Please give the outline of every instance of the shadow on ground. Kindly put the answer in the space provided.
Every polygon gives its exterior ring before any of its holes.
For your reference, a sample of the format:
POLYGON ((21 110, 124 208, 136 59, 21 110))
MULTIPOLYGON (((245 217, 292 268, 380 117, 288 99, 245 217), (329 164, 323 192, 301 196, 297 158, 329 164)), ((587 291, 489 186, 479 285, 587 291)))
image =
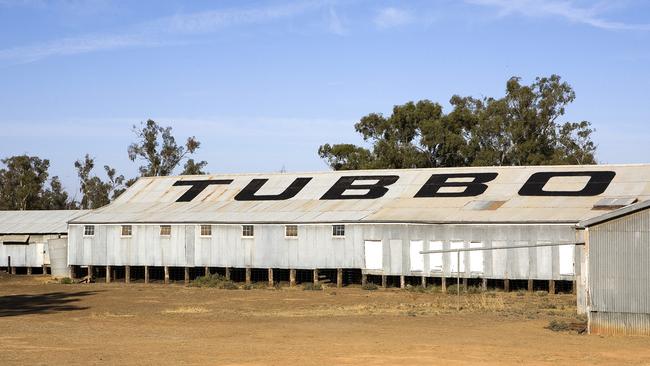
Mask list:
POLYGON ((12 295, 0 296, 0 317, 17 316, 35 314, 46 314, 58 312, 81 310, 89 309, 86 307, 81 307, 74 304, 80 300, 80 298, 92 295, 99 291, 79 291, 77 292, 56 292, 40 294, 18 295, 12 295))

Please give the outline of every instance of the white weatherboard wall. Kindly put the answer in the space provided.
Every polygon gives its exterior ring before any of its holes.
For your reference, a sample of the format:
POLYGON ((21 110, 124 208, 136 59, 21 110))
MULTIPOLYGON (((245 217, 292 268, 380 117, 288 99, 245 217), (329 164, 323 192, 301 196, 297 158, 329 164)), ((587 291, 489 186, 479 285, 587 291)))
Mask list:
POLYGON ((11 265, 18 267, 39 267, 50 264, 47 245, 47 241, 51 239, 57 238, 61 235, 56 234, 46 235, 28 235, 30 241, 26 244, 6 244, 2 241, 2 237, 0 234, 0 266, 8 266, 8 257, 11 256, 11 265))
MULTIPOLYGON (((192 267, 281 268, 309 269, 318 268, 357 268, 373 274, 450 277, 456 275, 456 253, 419 255, 420 248, 430 250, 476 247, 509 246, 541 242, 569 242, 575 240, 575 228, 570 225, 503 225, 345 224, 345 237, 333 237, 331 224, 298 224, 298 238, 287 238, 284 234, 284 225, 272 224, 256 224, 254 238, 243 238, 241 225, 212 225, 212 236, 200 236, 200 225, 171 225, 171 236, 160 236, 160 224, 132 225, 132 237, 122 237, 120 225, 95 225, 95 236, 83 236, 83 225, 72 224, 69 228, 69 264, 74 265, 111 265, 192 267), (505 240, 501 238, 527 238, 527 240, 505 240)), ((573 280, 573 275, 560 275, 558 266, 553 266, 550 274, 547 266, 533 265, 537 263, 559 263, 559 249, 550 251, 551 258, 540 258, 537 250, 522 249, 475 252, 461 252, 461 276, 492 278, 573 280)))
POLYGON ((0 243, 0 266, 7 266, 8 264, 9 257, 11 257, 11 265, 15 267, 41 267, 44 263, 44 243, 35 243, 26 245, 14 244, 4 244, 0 243))

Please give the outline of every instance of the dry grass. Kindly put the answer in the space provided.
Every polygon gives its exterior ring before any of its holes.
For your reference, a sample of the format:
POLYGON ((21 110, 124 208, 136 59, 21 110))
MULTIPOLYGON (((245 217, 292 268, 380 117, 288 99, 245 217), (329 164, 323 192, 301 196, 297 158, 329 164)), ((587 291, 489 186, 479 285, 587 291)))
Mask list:
POLYGON ((96 319, 101 319, 120 318, 130 318, 135 316, 132 314, 119 314, 108 312, 104 312, 102 313, 91 313, 90 317, 96 319))
POLYGON ((169 309, 162 311, 162 314, 196 314, 207 313, 211 310, 201 307, 193 306, 182 306, 174 309, 169 309))

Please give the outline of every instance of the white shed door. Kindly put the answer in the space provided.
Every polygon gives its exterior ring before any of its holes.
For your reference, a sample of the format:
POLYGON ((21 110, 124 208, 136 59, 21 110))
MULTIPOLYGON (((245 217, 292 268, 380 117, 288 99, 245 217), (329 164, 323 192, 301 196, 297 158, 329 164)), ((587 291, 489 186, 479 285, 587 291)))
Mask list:
MULTIPOLYGON (((430 254, 430 270, 433 272, 443 272, 443 253, 437 253, 433 254, 430 254)), ((430 241, 429 248, 431 250, 443 250, 443 241, 430 241)))
MULTIPOLYGON (((464 258, 465 256, 465 252, 456 253, 452 252, 449 257, 450 257, 450 269, 451 273, 465 272, 465 262, 464 258), (458 256, 460 253, 460 272, 458 269, 458 256)), ((452 241, 450 244, 450 249, 460 249, 464 248, 464 242, 460 241, 452 241)))
POLYGON ((364 242, 365 254, 365 269, 378 270, 383 270, 383 252, 382 241, 371 240, 367 240, 364 242))
POLYGON ((417 240, 415 241, 410 241, 410 271, 424 271, 424 255, 419 252, 423 250, 423 240, 417 240))
POLYGON ((559 267, 560 275, 574 275, 574 245, 563 245, 559 247, 559 267))
MULTIPOLYGON (((484 260, 483 251, 470 251, 470 271, 473 273, 484 273, 484 260)), ((480 242, 471 242, 469 245, 470 248, 482 248, 484 243, 480 242)))

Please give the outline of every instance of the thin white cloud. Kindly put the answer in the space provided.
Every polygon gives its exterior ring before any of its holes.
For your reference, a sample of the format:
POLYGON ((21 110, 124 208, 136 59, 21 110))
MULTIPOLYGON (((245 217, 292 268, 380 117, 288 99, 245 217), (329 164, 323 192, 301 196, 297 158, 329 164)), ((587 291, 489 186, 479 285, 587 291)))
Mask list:
POLYGON ((388 7, 379 10, 373 20, 376 26, 380 28, 389 28, 393 27, 402 26, 414 22, 415 18, 409 11, 392 7, 388 7))
POLYGON ((347 30, 338 14, 334 9, 335 8, 330 7, 329 10, 327 22, 328 22, 328 30, 332 33, 338 35, 343 35, 347 34, 347 30))
MULTIPOLYGON (((92 34, 55 40, 43 43, 4 49, 0 49, 0 61, 7 61, 11 63, 26 63, 53 56, 78 54, 99 51, 131 47, 151 47, 182 42, 183 36, 206 34, 215 32, 225 28, 234 26, 266 23, 290 18, 322 7, 322 2, 315 1, 303 3, 295 3, 278 6, 200 12, 170 16, 139 24, 122 31, 110 34, 92 34)), ((342 25, 338 24, 338 31, 342 31, 342 25)))
POLYGON ((471 4, 493 7, 498 10, 499 16, 520 15, 539 18, 544 17, 558 17, 574 23, 584 24, 601 29, 612 30, 635 30, 650 31, 650 24, 634 24, 607 20, 600 14, 603 10, 603 7, 597 4, 591 7, 582 7, 570 0, 563 1, 557 0, 465 0, 471 4))

